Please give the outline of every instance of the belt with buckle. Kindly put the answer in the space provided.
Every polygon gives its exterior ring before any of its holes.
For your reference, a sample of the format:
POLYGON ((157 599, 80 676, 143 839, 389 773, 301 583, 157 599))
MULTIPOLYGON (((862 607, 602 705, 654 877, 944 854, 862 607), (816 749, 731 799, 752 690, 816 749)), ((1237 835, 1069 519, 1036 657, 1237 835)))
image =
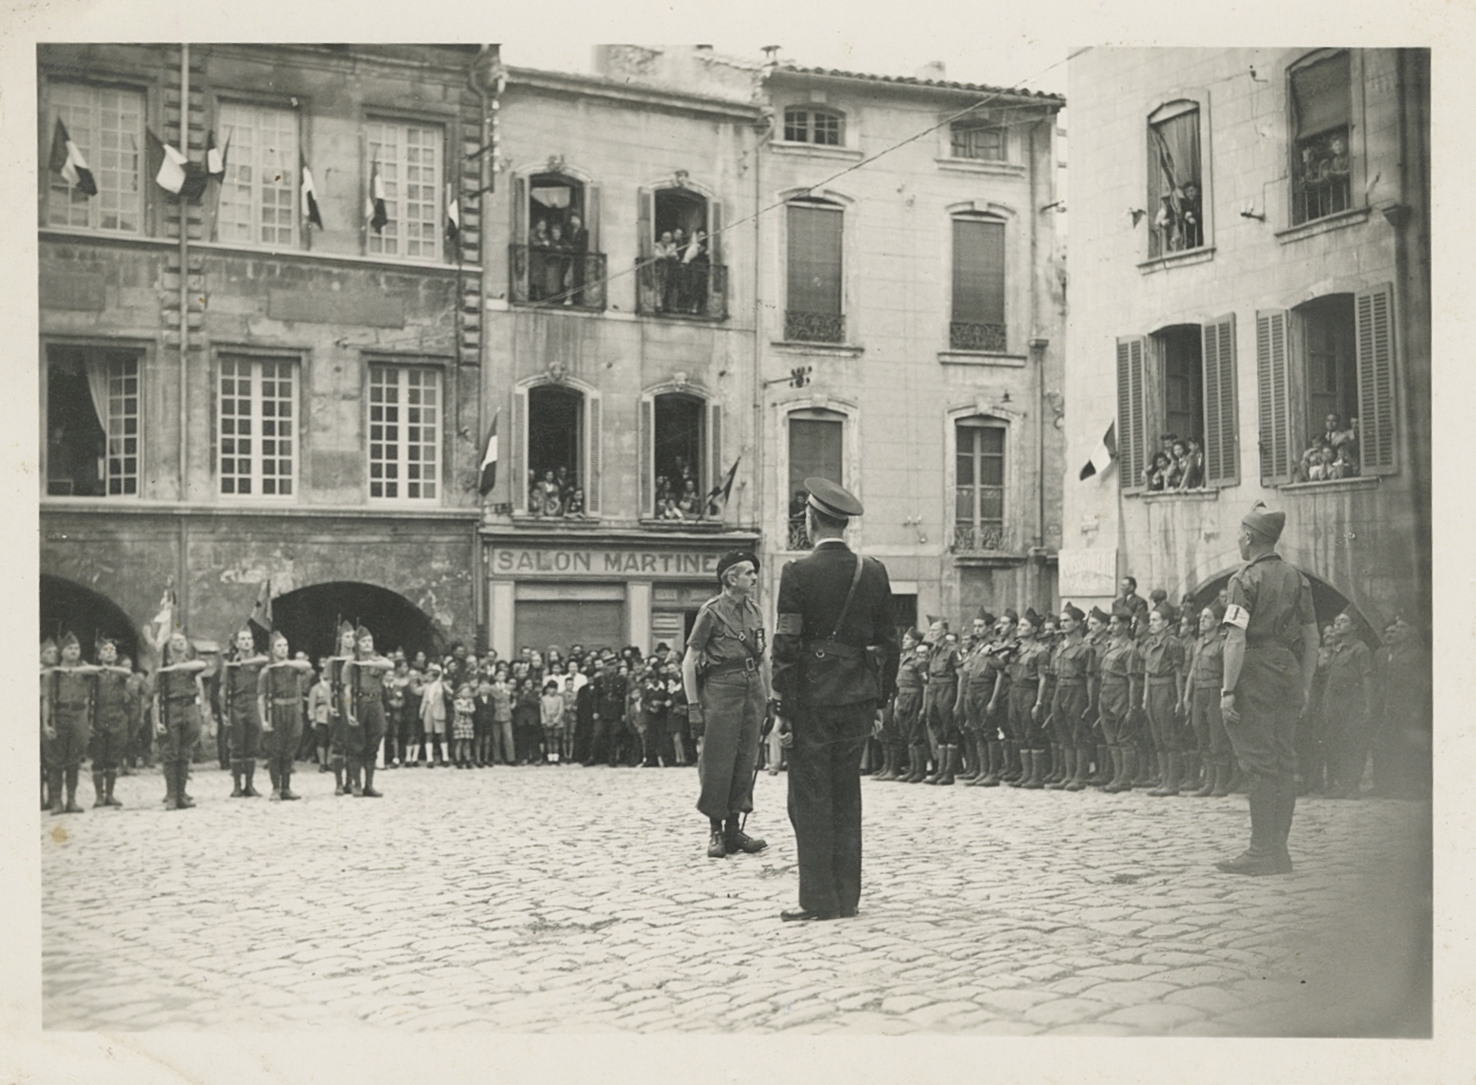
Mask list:
POLYGON ((704 677, 709 678, 720 675, 739 672, 756 673, 760 667, 757 660, 750 656, 740 659, 731 659, 715 664, 706 671, 704 677))

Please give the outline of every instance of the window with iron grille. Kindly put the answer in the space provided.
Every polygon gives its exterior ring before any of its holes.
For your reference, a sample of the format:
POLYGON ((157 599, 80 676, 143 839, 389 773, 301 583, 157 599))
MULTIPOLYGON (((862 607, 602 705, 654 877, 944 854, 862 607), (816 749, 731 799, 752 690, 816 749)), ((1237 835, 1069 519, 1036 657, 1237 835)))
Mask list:
POLYGON ((963 551, 1005 549, 1004 491, 1006 427, 983 419, 965 419, 955 424, 956 450, 954 548, 963 551))
POLYGON ((217 235, 222 242, 295 248, 297 220, 297 178, 299 162, 298 118, 295 111, 236 103, 222 102, 217 123, 225 149, 225 175, 220 187, 217 235))
POLYGON ((369 497, 376 500, 434 501, 438 498, 440 465, 439 452, 441 405, 439 370, 430 367, 376 364, 370 366, 369 399, 369 497))
POLYGON ((220 359, 217 395, 217 428, 219 493, 226 496, 280 498, 294 495, 297 458, 296 390, 297 364, 293 360, 224 356, 220 359))
POLYGON ((1312 221, 1351 207, 1351 159, 1350 142, 1351 94, 1350 55, 1343 51, 1291 70, 1289 96, 1293 134, 1291 171, 1293 182, 1292 219, 1294 224, 1312 221))
POLYGON ((950 345, 951 349, 1003 352, 1007 349, 1007 328, 1005 314, 1005 224, 998 220, 956 217, 953 221, 953 291, 950 345))
POLYGON ((138 496, 140 469, 140 413, 139 360, 136 353, 54 345, 47 351, 46 410, 47 448, 46 464, 47 494, 54 496, 138 496))
MULTIPOLYGON (((98 191, 91 198, 56 173, 48 171, 46 225, 133 234, 142 232, 143 202, 141 184, 144 155, 144 95, 137 91, 55 82, 47 88, 54 117, 60 118, 91 171, 98 191)), ((55 129, 54 120, 49 121, 44 138, 49 141, 55 129)))
POLYGON ((438 258, 441 252, 442 220, 442 130, 438 127, 387 121, 371 121, 368 126, 366 175, 372 184, 373 171, 377 170, 384 189, 388 221, 378 232, 371 227, 368 233, 368 251, 373 254, 392 255, 430 259, 438 258))
POLYGON ((1007 130, 1001 126, 979 122, 955 121, 950 125, 951 155, 956 158, 1003 162, 1007 157, 1007 130))
POLYGON ((792 107, 786 109, 784 115, 784 141, 800 142, 826 146, 842 146, 844 142, 844 119, 842 115, 829 111, 792 107))

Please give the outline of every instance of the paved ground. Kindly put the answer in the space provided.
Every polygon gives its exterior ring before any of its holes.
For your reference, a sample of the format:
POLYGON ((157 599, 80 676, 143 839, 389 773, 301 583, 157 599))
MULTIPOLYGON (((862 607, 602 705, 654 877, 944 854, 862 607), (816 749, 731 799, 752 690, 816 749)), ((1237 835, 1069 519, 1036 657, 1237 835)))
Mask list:
POLYGON ((125 808, 41 819, 44 1028, 77 1030, 343 1028, 380 1025, 545 1032, 759 1031, 976 1034, 1397 1035, 1428 1031, 1427 804, 1389 800, 1303 800, 1292 839, 1295 875, 1251 880, 1217 874, 1211 861, 1240 849, 1248 830, 1244 798, 1174 799, 865 782, 865 891, 854 920, 782 925, 776 914, 796 901, 795 851, 784 811, 785 776, 761 775, 750 830, 769 839, 765 854, 707 860, 694 771, 551 768, 381 771, 381 801, 332 797, 331 777, 309 770, 294 778, 305 801, 229 800, 229 776, 206 769, 192 779, 196 810, 165 813, 157 772, 118 781, 125 808))

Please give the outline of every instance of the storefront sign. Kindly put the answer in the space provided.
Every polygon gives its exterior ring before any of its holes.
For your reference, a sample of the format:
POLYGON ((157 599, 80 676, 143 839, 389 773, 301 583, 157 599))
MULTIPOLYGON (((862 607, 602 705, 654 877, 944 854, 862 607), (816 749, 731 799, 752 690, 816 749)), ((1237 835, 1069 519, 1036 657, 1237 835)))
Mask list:
POLYGON ((500 576, 555 575, 565 577, 609 579, 654 578, 695 578, 714 579, 720 554, 713 553, 630 549, 495 548, 491 560, 492 575, 500 576))
POLYGON ((1077 597, 1114 597, 1117 593, 1117 550, 1113 548, 1063 549, 1058 552, 1058 570, 1059 594, 1064 601, 1077 597))

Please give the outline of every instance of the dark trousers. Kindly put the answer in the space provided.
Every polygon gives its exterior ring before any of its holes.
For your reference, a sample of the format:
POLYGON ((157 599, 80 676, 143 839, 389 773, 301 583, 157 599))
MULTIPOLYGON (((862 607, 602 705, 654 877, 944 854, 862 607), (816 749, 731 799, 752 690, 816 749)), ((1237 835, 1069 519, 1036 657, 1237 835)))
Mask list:
POLYGON ((199 705, 192 701, 164 702, 161 706, 165 721, 164 734, 157 736, 157 746, 161 762, 168 764, 186 765, 190 763, 201 732, 201 717, 199 705))
POLYGON ((899 740, 908 745, 920 745, 927 743, 927 734, 921 711, 923 699, 923 692, 921 688, 899 688, 896 695, 894 711, 895 726, 899 740))
POLYGON ((274 786, 280 786, 283 777, 290 777, 303 729, 303 712, 299 703, 283 705, 267 705, 272 719, 272 730, 264 733, 264 742, 266 749, 269 774, 274 786))
POLYGON ((960 731, 955 716, 955 704, 958 691, 956 679, 941 680, 930 679, 924 693, 923 715, 929 737, 935 744, 956 744, 959 740, 960 731))
POLYGON ((90 756, 93 773, 116 772, 124 758, 128 735, 128 723, 121 713, 110 718, 105 713, 99 712, 90 742, 90 756))
POLYGON ((385 733, 386 724, 382 701, 379 694, 359 694, 356 706, 357 727, 345 727, 346 754, 350 767, 356 764, 373 766, 385 733))
POLYGON ((1199 751, 1209 759, 1209 763, 1229 767, 1230 761, 1230 743, 1221 711, 1219 685, 1213 685, 1195 689, 1191 706, 1193 727, 1199 751))
POLYGON ((706 678, 700 690, 705 724, 704 739, 698 763, 700 791, 697 808, 710 819, 723 819, 751 811, 760 732, 766 709, 763 681, 757 672, 737 671, 706 678))
POLYGON ((1130 697, 1130 687, 1128 681, 1103 681, 1099 695, 1100 719, 1103 733, 1108 745, 1117 746, 1130 737, 1127 725, 1127 719, 1131 708, 1130 697))
POLYGON ((87 754, 91 738, 88 710, 86 704, 75 706, 57 704, 53 712, 53 722, 56 738, 43 743, 48 765, 53 769, 69 769, 78 767, 87 754))
POLYGON ((1052 728, 1054 740, 1063 746, 1083 746, 1092 742, 1090 724, 1082 718, 1089 706, 1088 691, 1084 681, 1079 683, 1058 683, 1052 709, 1052 728))
POLYGON ((1174 678, 1161 679, 1147 678, 1146 703, 1153 748, 1158 753, 1179 752, 1181 747, 1178 722, 1175 718, 1175 709, 1177 702, 1177 688, 1174 678))
POLYGON ((261 727, 256 713, 255 698, 240 693, 233 701, 228 712, 228 742, 229 758, 233 771, 242 770, 244 761, 255 758, 260 745, 261 727))
POLYGON ((1279 825, 1282 842, 1292 822, 1296 793, 1294 779, 1296 764, 1294 738, 1301 704, 1299 662, 1294 654, 1284 647, 1247 647, 1236 691, 1237 720, 1225 719, 1225 726, 1237 760, 1246 777, 1251 802, 1253 851, 1273 850, 1276 845, 1276 829, 1279 825))
POLYGON ((799 873, 799 904, 802 909, 828 914, 854 913, 860 897, 862 851, 860 761, 874 719, 874 701, 849 705, 800 709, 791 722, 793 734, 788 777, 788 810, 796 838, 799 873))
POLYGON ((1049 746, 1042 721, 1034 719, 1033 709, 1039 692, 1037 682, 1019 681, 1011 686, 1009 697, 1011 736, 1022 748, 1043 751, 1049 746))

